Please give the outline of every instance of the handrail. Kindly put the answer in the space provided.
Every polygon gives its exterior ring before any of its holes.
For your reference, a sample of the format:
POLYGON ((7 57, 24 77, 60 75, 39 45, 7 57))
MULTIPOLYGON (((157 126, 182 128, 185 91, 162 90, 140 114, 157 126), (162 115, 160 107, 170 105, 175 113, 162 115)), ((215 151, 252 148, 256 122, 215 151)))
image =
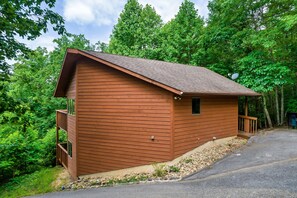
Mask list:
POLYGON ((67 131, 67 110, 56 110, 56 126, 63 129, 63 130, 67 131))
POLYGON ((62 113, 67 115, 67 110, 56 110, 56 112, 62 113))
POLYGON ((253 117, 248 116, 240 115, 237 117, 239 118, 238 121, 238 130, 241 131, 248 133, 252 133, 253 134, 257 132, 257 119, 259 118, 253 117))
POLYGON ((67 153, 67 151, 61 144, 60 142, 58 145, 58 146, 60 149, 66 153, 67 153))
POLYGON ((241 115, 237 115, 241 118, 253 120, 257 120, 259 118, 255 117, 247 116, 241 115))
POLYGON ((61 144, 57 144, 57 161, 65 167, 68 167, 68 152, 63 147, 61 144))

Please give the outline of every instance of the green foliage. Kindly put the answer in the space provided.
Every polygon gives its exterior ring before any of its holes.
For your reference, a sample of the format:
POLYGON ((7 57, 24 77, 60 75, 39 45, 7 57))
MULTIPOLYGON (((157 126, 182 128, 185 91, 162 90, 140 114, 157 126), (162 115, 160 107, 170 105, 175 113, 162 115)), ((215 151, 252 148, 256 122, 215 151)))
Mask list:
POLYGON ((145 174, 140 174, 138 175, 129 176, 122 178, 124 179, 109 179, 106 183, 99 180, 95 181, 91 184, 93 185, 108 186, 112 186, 116 184, 122 184, 133 183, 137 183, 141 181, 144 181, 148 179, 148 176, 145 174))
POLYGON ((2 125, 0 132, 0 160, 1 158, 0 165, 0 177, 4 178, 10 175, 15 176, 25 173, 31 172, 39 168, 40 163, 41 159, 40 152, 40 144, 38 140, 38 136, 37 132, 31 128, 27 128, 25 132, 18 130, 19 127, 15 126, 14 128, 9 125, 2 125))
POLYGON ((204 22, 202 18, 198 16, 198 12, 195 8, 194 3, 187 0, 185 0, 181 5, 177 14, 174 19, 173 19, 162 27, 162 42, 161 51, 162 51, 160 59, 167 61, 174 62, 186 64, 200 64, 200 55, 201 51, 199 41, 200 43, 200 38, 203 33, 203 28, 204 22))
POLYGON ((9 79, 10 82, 6 84, 8 101, 12 101, 13 105, 0 114, 0 177, 3 179, 17 176, 18 175, 32 172, 39 169, 42 166, 50 166, 55 164, 55 115, 55 109, 66 109, 66 102, 62 99, 54 98, 53 95, 63 59, 67 47, 72 47, 80 49, 95 49, 83 35, 76 35, 68 34, 54 41, 57 45, 54 51, 48 53, 45 49, 39 48, 27 54, 27 56, 19 56, 13 70, 13 74, 9 79))
POLYGON ((193 159, 192 158, 188 158, 184 160, 186 164, 187 163, 192 163, 193 161, 193 159))
POLYGON ((238 66, 239 64, 238 70, 241 74, 238 80, 238 82, 258 92, 262 93, 266 93, 272 91, 276 86, 280 86, 292 82, 291 77, 292 72, 288 67, 280 63, 275 63, 269 60, 259 52, 254 52, 243 58, 238 61, 238 66))
POLYGON ((101 52, 107 52, 108 46, 109 45, 103 42, 98 41, 95 45, 95 50, 101 52))
MULTIPOLYGON (((296 81, 296 77, 297 39, 296 35, 297 31, 297 24, 295 20, 297 13, 296 7, 297 3, 295 0, 277 0, 273 1, 269 0, 263 0, 255 1, 249 0, 245 1, 235 0, 213 0, 208 5, 210 13, 207 26, 201 41, 204 52, 203 54, 204 58, 202 64, 219 73, 225 76, 236 72, 240 74, 236 81, 258 92, 262 93, 267 101, 266 105, 261 101, 262 104, 254 103, 249 114, 256 115, 260 118, 269 117, 269 114, 277 114, 277 106, 275 89, 281 90, 283 86, 292 86, 296 81), (262 110, 259 116, 260 106, 267 110, 265 117, 262 110)), ((266 124, 259 122, 260 126, 266 124)), ((288 96, 284 101, 289 100, 288 96)), ((289 104, 285 101, 284 104, 289 104)))
POLYGON ((0 30, 1 34, 0 41, 1 45, 0 50, 0 63, 1 67, 7 67, 7 64, 5 63, 5 59, 11 59, 16 57, 20 53, 25 53, 30 50, 22 43, 16 40, 16 36, 23 38, 25 38, 29 40, 33 40, 40 36, 42 32, 47 32, 49 23, 53 26, 53 30, 61 34, 65 31, 64 26, 64 19, 59 15, 51 10, 54 6, 56 0, 34 0, 12 1, 5 0, 1 1, 0 10, 1 8, 0 23, 0 30))
POLYGON ((180 170, 180 168, 176 166, 169 166, 169 172, 179 172, 180 170))
POLYGON ((157 58, 157 50, 159 42, 158 40, 159 32, 162 22, 161 18, 150 5, 146 5, 144 8, 139 4, 137 0, 128 0, 118 20, 118 23, 114 27, 113 31, 110 37, 110 42, 108 47, 107 52, 115 54, 135 56, 140 57, 153 58, 157 58))
POLYGON ((293 98, 295 99, 289 99, 287 103, 287 108, 286 112, 297 112, 297 98, 293 98))
MULTIPOLYGON (((56 31, 60 33, 64 31, 62 18, 50 10, 54 6, 55 0, 41 1, 6 1, 1 4, 0 25, 1 29, 0 70, 0 178, 5 179, 37 170, 42 166, 52 166, 55 162, 55 109, 66 109, 66 101, 52 97, 54 92, 66 49, 71 48, 93 50, 131 56, 204 66, 225 76, 236 72, 240 74, 236 81, 264 95, 267 102, 266 106, 261 99, 250 100, 249 114, 258 116, 260 125, 264 125, 265 117, 261 110, 266 107, 270 113, 275 114, 275 103, 276 89, 285 91, 284 96, 285 111, 296 111, 296 93, 297 28, 297 19, 296 0, 261 0, 257 1, 227 0, 213 0, 209 2, 210 15, 205 25, 203 19, 199 16, 194 4, 188 0, 184 0, 174 18, 164 25, 160 17, 152 6, 148 5, 143 6, 136 0, 128 0, 111 35, 109 44, 99 42, 94 45, 82 35, 67 34, 53 41, 57 45, 52 53, 40 47, 33 51, 29 51, 25 45, 16 41, 15 35, 33 40, 40 35, 42 31, 47 31, 47 24, 51 23, 56 31), (17 63, 12 67, 5 63, 5 59, 16 58, 17 63)), ((155 176, 161 177, 168 173, 164 166, 155 164, 155 176)), ((169 171, 178 171, 178 167, 169 167, 169 171)), ((185 163, 191 163, 193 159, 186 159, 185 163)), ((131 177, 127 182, 137 180, 131 177)), ((240 99, 239 103, 243 104, 244 100, 240 99)))
POLYGON ((0 197, 5 198, 11 198, 28 196, 33 195, 50 192, 57 190, 52 186, 52 182, 55 181, 58 175, 61 171, 63 169, 56 167, 54 168, 48 168, 37 171, 31 174, 20 176, 12 179, 8 182, 1 186, 0 187, 0 197))
POLYGON ((167 173, 166 167, 165 164, 160 164, 154 163, 156 164, 153 164, 154 171, 153 175, 157 177, 162 177, 166 175, 167 173))
MULTIPOLYGON (((56 163, 56 130, 57 129, 53 128, 49 130, 48 130, 46 134, 43 138, 39 140, 40 142, 40 154, 42 157, 42 161, 41 165, 44 166, 48 167, 49 166, 54 166, 56 163)), ((60 132, 59 135, 59 142, 66 142, 67 140, 67 133, 65 132, 60 132)))

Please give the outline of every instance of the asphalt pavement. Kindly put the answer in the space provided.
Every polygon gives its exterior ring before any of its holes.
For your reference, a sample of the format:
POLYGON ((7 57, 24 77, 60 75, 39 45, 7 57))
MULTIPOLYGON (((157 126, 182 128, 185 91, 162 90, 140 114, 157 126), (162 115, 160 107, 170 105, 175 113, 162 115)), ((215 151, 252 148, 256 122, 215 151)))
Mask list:
POLYGON ((124 185, 113 187, 107 187, 92 189, 58 192, 46 194, 36 197, 72 197, 85 197, 89 198, 96 197, 119 197, 123 198, 134 197, 148 198, 181 197, 189 198, 200 197, 232 197, 236 198, 247 197, 297 197, 297 130, 278 129, 263 135, 255 136, 249 140, 247 145, 221 160, 216 163, 212 166, 190 176, 181 181, 177 182, 130 185, 124 185))

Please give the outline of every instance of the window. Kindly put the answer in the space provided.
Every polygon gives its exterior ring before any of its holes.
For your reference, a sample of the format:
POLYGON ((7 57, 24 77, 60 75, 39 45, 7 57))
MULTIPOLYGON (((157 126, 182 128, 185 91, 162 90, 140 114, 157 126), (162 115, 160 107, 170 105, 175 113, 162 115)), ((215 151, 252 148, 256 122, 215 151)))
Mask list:
POLYGON ((200 114, 200 98, 192 98, 192 114, 200 114))
POLYGON ((69 156, 72 157, 72 144, 69 140, 67 143, 67 151, 69 156))
POLYGON ((67 99, 67 108, 68 114, 73 115, 75 115, 75 100, 73 99, 67 99))

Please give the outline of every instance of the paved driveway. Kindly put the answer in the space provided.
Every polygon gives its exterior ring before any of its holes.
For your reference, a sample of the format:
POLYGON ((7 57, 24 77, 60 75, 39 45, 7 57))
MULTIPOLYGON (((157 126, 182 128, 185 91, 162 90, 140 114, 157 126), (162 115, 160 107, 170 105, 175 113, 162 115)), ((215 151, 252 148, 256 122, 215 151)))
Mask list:
POLYGON ((190 176, 179 182, 151 184, 135 185, 130 185, 84 190, 53 193, 40 196, 44 197, 124 197, 190 197, 281 197, 297 197, 297 130, 275 130, 264 135, 253 137, 245 147, 232 154, 210 167, 190 176))

